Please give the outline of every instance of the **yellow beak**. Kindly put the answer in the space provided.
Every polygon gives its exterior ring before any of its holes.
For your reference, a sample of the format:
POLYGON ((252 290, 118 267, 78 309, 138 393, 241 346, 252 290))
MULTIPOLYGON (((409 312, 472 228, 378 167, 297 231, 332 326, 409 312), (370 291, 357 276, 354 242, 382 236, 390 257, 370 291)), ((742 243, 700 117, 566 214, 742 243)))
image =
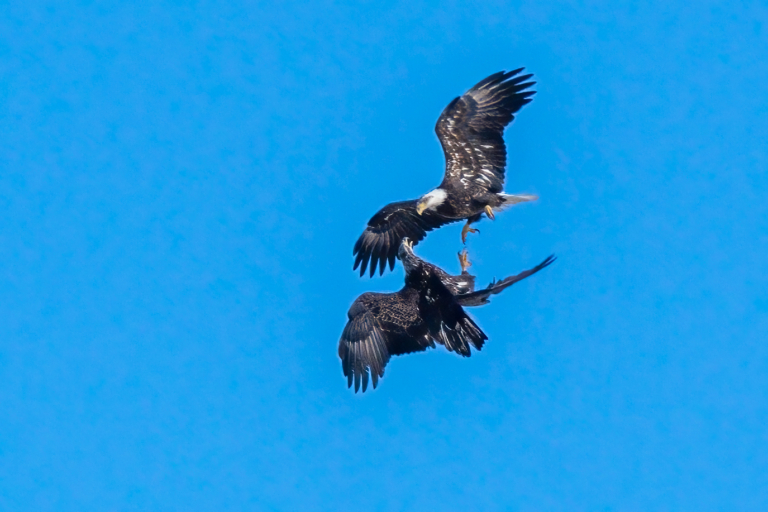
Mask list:
POLYGON ((422 215, 423 211, 426 209, 426 205, 422 203, 419 203, 416 208, 417 214, 422 215))

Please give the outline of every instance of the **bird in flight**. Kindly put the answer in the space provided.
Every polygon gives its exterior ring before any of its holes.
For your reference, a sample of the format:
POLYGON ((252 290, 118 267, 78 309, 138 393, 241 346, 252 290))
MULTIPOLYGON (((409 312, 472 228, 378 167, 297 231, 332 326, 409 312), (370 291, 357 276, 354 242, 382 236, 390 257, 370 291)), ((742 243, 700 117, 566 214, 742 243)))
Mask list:
POLYGON ((470 345, 479 351, 487 339, 486 335, 466 313, 463 308, 487 304, 491 295, 499 293, 513 284, 537 272, 555 261, 552 255, 535 267, 491 284, 484 289, 475 292, 474 277, 466 271, 470 264, 465 252, 459 254, 462 271, 460 275, 454 276, 416 256, 413 251, 413 243, 406 237, 399 246, 398 254, 405 271, 405 283, 403 289, 393 293, 364 293, 354 301, 348 312, 348 321, 340 338, 338 352, 349 387, 355 386, 355 393, 361 388, 365 393, 370 378, 375 389, 391 356, 423 351, 441 344, 448 350, 466 357, 471 355, 470 345))
POLYGON ((503 136, 504 129, 514 118, 514 114, 530 101, 535 92, 528 89, 536 83, 528 80, 534 75, 529 74, 521 75, 523 68, 507 72, 498 72, 481 81, 463 95, 450 102, 439 117, 435 129, 445 154, 446 168, 443 180, 439 186, 418 199, 391 203, 380 210, 370 219, 366 228, 355 244, 353 253, 356 257, 353 270, 359 267, 361 277, 370 264, 370 277, 374 275, 377 265, 382 275, 388 261, 392 271, 401 241, 406 236, 415 244, 424 238, 427 232, 446 224, 463 220, 467 221, 462 231, 462 240, 465 244, 468 232, 478 232, 470 226, 480 220, 483 214, 493 220, 496 212, 514 204, 536 200, 537 196, 522 194, 504 194, 503 189, 507 154, 503 136))

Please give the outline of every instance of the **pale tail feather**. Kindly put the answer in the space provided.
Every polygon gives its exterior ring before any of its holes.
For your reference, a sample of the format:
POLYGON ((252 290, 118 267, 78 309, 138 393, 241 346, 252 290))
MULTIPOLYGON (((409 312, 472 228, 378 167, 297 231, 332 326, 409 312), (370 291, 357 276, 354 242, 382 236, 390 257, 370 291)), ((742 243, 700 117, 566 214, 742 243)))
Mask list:
POLYGON ((499 206, 494 207, 494 210, 500 211, 510 206, 520 203, 538 200, 538 196, 534 195, 522 194, 510 194, 500 193, 498 195, 502 202, 499 206))

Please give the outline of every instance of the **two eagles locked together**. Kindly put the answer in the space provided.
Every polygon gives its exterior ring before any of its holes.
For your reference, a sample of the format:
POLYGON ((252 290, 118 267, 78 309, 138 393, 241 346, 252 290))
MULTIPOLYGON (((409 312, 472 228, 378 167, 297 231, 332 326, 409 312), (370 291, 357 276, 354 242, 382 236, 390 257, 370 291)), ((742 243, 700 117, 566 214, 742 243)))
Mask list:
POLYGON ((491 75, 448 104, 438 119, 435 130, 445 153, 446 167, 444 179, 438 187, 416 200, 388 204, 373 216, 354 247, 355 262, 353 271, 359 267, 361 277, 369 267, 371 278, 378 267, 381 275, 389 262, 390 270, 394 269, 395 259, 400 259, 405 271, 405 285, 400 291, 392 293, 365 292, 355 300, 348 312, 348 322, 341 335, 338 351, 349 387, 366 391, 369 380, 376 387, 391 356, 423 351, 438 344, 465 357, 471 354, 470 345, 479 351, 488 337, 466 313, 463 308, 487 304, 490 297, 551 264, 556 257, 550 256, 537 266, 489 285, 484 289, 475 292, 475 277, 466 271, 470 265, 465 249, 459 256, 462 273, 454 276, 414 255, 413 246, 423 239, 427 232, 453 222, 467 220, 461 232, 465 243, 467 234, 477 232, 470 226, 484 215, 493 220, 496 212, 514 204, 535 200, 535 196, 506 194, 502 191, 507 157, 502 133, 514 116, 533 96, 531 74, 520 75, 521 69, 491 75))

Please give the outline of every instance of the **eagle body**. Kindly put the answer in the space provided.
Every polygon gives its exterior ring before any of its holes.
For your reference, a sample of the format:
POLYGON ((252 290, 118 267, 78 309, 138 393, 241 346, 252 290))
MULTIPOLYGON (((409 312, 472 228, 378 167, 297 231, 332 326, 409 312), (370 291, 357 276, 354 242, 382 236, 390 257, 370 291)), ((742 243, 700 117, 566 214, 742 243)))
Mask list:
POLYGON ((507 155, 503 132, 519 110, 530 101, 535 92, 529 89, 536 82, 530 82, 531 74, 521 75, 522 68, 513 71, 496 73, 481 81, 464 94, 450 102, 438 119, 435 130, 444 152, 446 161, 444 178, 439 186, 418 199, 391 203, 380 210, 370 219, 366 228, 355 244, 352 254, 356 257, 353 269, 360 267, 361 277, 369 267, 371 277, 379 267, 379 273, 383 274, 387 261, 391 270, 402 239, 407 236, 415 244, 424 238, 427 232, 453 222, 466 220, 468 224, 479 221, 484 212, 493 219, 494 212, 516 203, 534 200, 536 196, 504 194, 503 190, 507 155))
POLYGON ((358 297, 347 312, 350 323, 359 318, 369 316, 373 317, 382 333, 389 340, 387 353, 391 355, 405 354, 424 350, 428 347, 434 347, 426 325, 419 313, 419 294, 417 290, 407 286, 396 293, 383 293, 367 292, 358 297))
POLYGON ((450 275, 442 269, 417 257, 412 250, 412 243, 406 238, 400 246, 398 254, 405 270, 405 283, 401 290, 391 293, 365 292, 355 300, 348 311, 348 321, 340 338, 338 352, 349 387, 354 383, 356 393, 361 386, 365 392, 370 378, 375 389, 384 372, 384 368, 392 356, 424 351, 439 344, 467 358, 471 355, 471 347, 480 350, 487 339, 486 335, 466 313, 463 308, 487 304, 490 295, 496 294, 552 263, 554 258, 550 257, 536 267, 500 281, 491 283, 487 288, 475 292, 475 277, 463 270, 460 275, 450 275))
POLYGON ((475 190, 457 187, 449 183, 444 189, 441 185, 437 190, 444 192, 445 200, 435 205, 433 211, 448 222, 453 221, 469 220, 473 222, 479 220, 487 207, 497 211, 509 206, 507 197, 517 198, 521 196, 511 196, 501 193, 490 192, 481 189, 475 190))
POLYGON ((475 194, 465 189, 455 187, 449 184, 446 188, 440 187, 436 190, 444 191, 445 195, 445 200, 435 205, 433 209, 435 213, 446 219, 452 219, 458 221, 483 213, 485 205, 491 205, 498 206, 500 201, 495 194, 479 191, 475 194))

